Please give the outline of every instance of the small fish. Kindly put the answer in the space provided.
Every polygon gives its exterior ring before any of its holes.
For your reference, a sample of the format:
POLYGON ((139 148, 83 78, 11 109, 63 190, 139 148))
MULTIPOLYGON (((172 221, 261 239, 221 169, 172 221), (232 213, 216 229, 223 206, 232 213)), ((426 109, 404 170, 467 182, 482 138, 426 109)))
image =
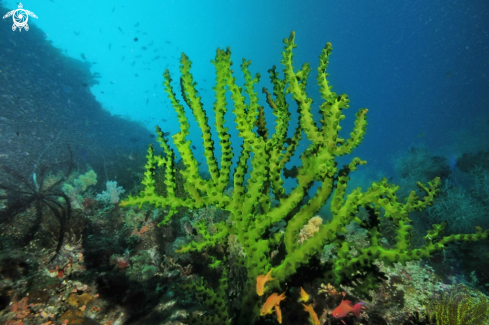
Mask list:
POLYGON ((156 60, 160 58, 159 54, 158 56, 156 56, 152 59, 155 60, 156 60))
POLYGON ((80 31, 73 31, 75 35, 79 36, 80 35, 80 31))
POLYGON ((135 37, 134 40, 136 43, 138 41, 138 37, 135 37))
POLYGON ((188 235, 193 235, 193 228, 189 221, 185 221, 183 225, 183 228, 188 235))
POLYGON ((81 53, 80 56, 83 60, 86 60, 86 57, 84 53, 81 53))
POLYGON ((321 324, 316 313, 315 312, 312 306, 312 304, 307 305, 307 306, 303 304, 304 308, 305 306, 305 311, 309 312, 309 320, 312 325, 321 325, 321 324))
POLYGON ((138 21, 134 26, 134 27, 138 27, 140 23, 138 21))
POLYGON ((112 44, 110 43, 109 42, 108 49, 111 50, 112 44))
POLYGON ((170 132, 165 132, 164 131, 163 136, 165 136, 165 137, 170 135, 170 132))
POLYGON ((134 66, 136 62, 134 61, 132 61, 131 66, 134 66))
POLYGON ((118 26, 118 30, 123 33, 123 30, 119 27, 118 26))
POLYGON ((155 135, 154 134, 150 134, 149 137, 151 138, 155 138, 155 135))
POLYGON ((282 324, 282 315, 281 310, 279 306, 279 304, 278 304, 276 305, 275 306, 275 310, 278 323, 282 324))
POLYGON ((298 301, 299 302, 305 302, 309 301, 309 296, 301 286, 300 297, 298 301))
MULTIPOLYGON (((340 319, 348 316, 350 312, 354 313, 354 315, 358 318, 360 317, 360 313, 362 308, 364 304, 363 302, 360 302, 354 305, 353 305, 351 301, 347 300, 343 300, 337 308, 333 310, 333 317, 340 319)), ((342 322, 346 325, 346 324, 343 320, 342 322)))
POLYGON ((143 46, 140 48, 143 50, 147 50, 147 47, 143 46))
POLYGON ((112 13, 115 11, 116 7, 114 6, 112 10, 112 13))
POLYGON ((171 44, 171 42, 169 41, 165 41, 166 44, 171 44))
POLYGON ((197 149, 195 145, 192 145, 192 149, 196 150, 197 149))
POLYGON ((272 270, 270 270, 267 275, 260 275, 257 277, 256 290, 258 295, 261 296, 263 295, 265 290, 265 286, 266 282, 273 280, 275 279, 271 277, 271 274, 272 270))
POLYGON ((274 308, 275 310, 278 322, 282 324, 282 314, 279 305, 281 301, 285 299, 285 292, 280 295, 280 296, 276 293, 271 294, 267 299, 260 311, 260 316, 264 316, 271 313, 274 308))
POLYGON ((146 100, 146 105, 148 105, 149 101, 149 99, 146 100))

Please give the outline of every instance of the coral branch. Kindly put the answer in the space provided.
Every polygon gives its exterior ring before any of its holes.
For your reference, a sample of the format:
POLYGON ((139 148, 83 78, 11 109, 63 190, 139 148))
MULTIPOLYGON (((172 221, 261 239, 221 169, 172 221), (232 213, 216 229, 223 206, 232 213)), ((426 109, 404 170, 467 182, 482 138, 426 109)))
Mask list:
MULTIPOLYGON (((199 174, 198 163, 191 149, 190 128, 184 109, 176 97, 169 71, 164 72, 165 90, 177 114, 181 131, 172 136, 174 145, 181 155, 184 168, 178 171, 184 181, 185 196, 178 196, 175 190, 175 157, 159 127, 157 140, 163 149, 165 155, 156 155, 152 146, 148 150, 146 169, 143 184, 145 188, 138 197, 129 197, 121 205, 130 205, 147 203, 170 209, 162 224, 166 223, 180 206, 193 209, 211 205, 229 212, 229 219, 216 224, 211 233, 204 222, 196 226, 202 238, 181 248, 180 252, 200 251, 229 243, 228 237, 241 246, 243 253, 236 257, 238 264, 246 269, 247 281, 241 294, 242 300, 240 322, 248 324, 259 315, 259 300, 253 287, 258 276, 271 270, 275 280, 266 289, 275 288, 292 276, 326 245, 335 245, 337 256, 326 264, 325 274, 328 281, 334 285, 359 279, 357 290, 364 293, 373 288, 381 275, 373 262, 379 260, 390 263, 414 260, 427 256, 454 240, 480 240, 489 234, 479 229, 474 235, 439 237, 444 225, 435 225, 426 238, 426 245, 417 249, 410 248, 411 224, 408 213, 423 209, 432 204, 439 182, 438 178, 426 185, 417 184, 426 195, 419 199, 413 191, 405 203, 398 202, 396 191, 400 188, 389 184, 385 179, 374 183, 368 190, 355 189, 348 194, 346 190, 350 173, 366 162, 357 157, 341 168, 337 167, 336 157, 351 153, 361 142, 365 134, 367 109, 359 109, 349 139, 339 138, 340 123, 345 117, 341 111, 349 107, 349 96, 335 94, 328 82, 326 70, 333 47, 328 42, 320 54, 317 81, 323 102, 320 106, 321 120, 316 122, 311 109, 312 99, 306 92, 307 78, 312 69, 306 63, 298 71, 293 67, 294 32, 286 39, 281 61, 285 78, 281 80, 274 66, 269 72, 274 94, 265 89, 266 100, 275 118, 275 132, 270 133, 264 119, 264 109, 258 105, 258 94, 253 90, 260 77, 249 72, 250 61, 242 60, 241 69, 245 83, 240 87, 233 74, 230 49, 218 50, 212 63, 216 69, 215 101, 213 108, 222 153, 218 165, 206 113, 200 101, 189 58, 183 53, 180 63, 180 86, 183 99, 191 111, 203 135, 204 151, 210 177, 205 179, 199 174), (229 103, 233 108, 235 126, 242 141, 240 154, 231 179, 231 161, 233 157, 229 133, 224 120, 229 103), (326 203, 330 198, 332 218, 304 237, 301 231, 326 203), (383 244, 379 224, 382 217, 389 218, 397 229, 396 243, 390 247, 383 244), (364 247, 353 241, 345 240, 346 226, 353 223, 367 232, 370 246, 364 247), (308 137, 309 145, 300 155, 301 165, 292 173, 284 168, 297 149, 303 133, 308 137), (297 105, 298 124, 291 139, 287 137, 291 115, 286 98, 289 93, 297 105), (158 166, 165 169, 166 196, 155 193, 155 170, 158 166), (287 193, 284 187, 284 172, 296 178, 297 186, 287 193), (280 221, 286 224, 283 234, 270 230, 280 221), (363 219, 358 217, 360 207, 368 213, 363 219), (311 189, 314 182, 320 183, 314 193, 311 189), (227 191, 226 187, 232 181, 233 191, 227 191), (272 205, 274 198, 279 204, 272 205)), ((226 266, 226 261, 213 256, 211 267, 226 266)), ((212 296, 209 289, 197 285, 195 291, 207 291, 206 296, 212 296)), ((216 293, 214 300, 221 301, 225 295, 216 293)), ((223 271, 221 281, 226 282, 229 273, 223 271)))

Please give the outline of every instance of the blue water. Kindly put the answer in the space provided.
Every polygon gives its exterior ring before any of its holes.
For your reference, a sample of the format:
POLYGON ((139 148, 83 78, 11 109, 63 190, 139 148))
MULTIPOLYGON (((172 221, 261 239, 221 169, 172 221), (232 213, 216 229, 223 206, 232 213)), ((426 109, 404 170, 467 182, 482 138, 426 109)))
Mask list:
MULTIPOLYGON (((318 57, 326 42, 331 42, 334 50, 328 67, 329 83, 338 94, 347 93, 350 98, 350 109, 346 111, 341 136, 347 139, 352 129, 355 113, 361 108, 368 108, 368 127, 363 142, 352 154, 369 162, 351 175, 350 187, 367 186, 383 177, 393 178, 395 183, 402 178, 395 166, 411 147, 417 147, 411 151, 426 159, 435 154, 445 159, 447 175, 451 173, 450 183, 458 190, 449 194, 460 199, 448 207, 454 217, 470 212, 473 219, 459 228, 472 230, 476 224, 488 227, 488 169, 478 175, 476 182, 456 166, 462 155, 489 149, 489 2, 485 0, 456 1, 450 0, 411 1, 307 0, 205 0, 123 1, 25 0, 23 6, 37 15, 37 19, 30 17, 29 24, 37 25, 51 42, 66 55, 91 64, 90 70, 100 82, 89 89, 107 112, 142 124, 149 132, 140 137, 122 133, 120 140, 130 146, 130 151, 122 144, 117 162, 123 165, 138 156, 154 138, 148 137, 156 125, 173 135, 180 130, 176 115, 162 86, 163 73, 167 68, 172 75, 175 91, 179 97, 179 58, 183 51, 193 63, 192 72, 212 126, 215 72, 212 62, 217 48, 231 48, 234 65, 234 75, 242 86, 243 80, 239 66, 243 57, 252 61, 250 72, 261 74, 261 81, 255 88, 264 106, 266 102, 261 90, 263 86, 271 90, 267 70, 276 65, 280 72, 284 38, 295 30, 297 48, 293 51, 296 70, 308 61, 312 69, 307 90, 314 103, 312 107, 319 123, 318 107, 322 102, 315 80, 318 57)), ((203 172, 205 168, 200 129, 191 119, 191 138, 203 172)), ((237 162, 240 143, 233 122, 234 117, 230 111, 226 117, 237 162)), ((83 165, 95 156, 83 146, 75 155, 81 156, 83 165)), ((59 92, 68 96, 80 90, 68 85, 60 85, 59 92)), ((286 167, 299 166, 298 156, 308 144, 304 139, 298 154, 286 167)), ((432 225, 432 220, 422 219, 413 225, 421 230, 432 225)), ((436 221, 450 221, 449 215, 439 208, 436 221)), ((88 128, 97 123, 88 118, 77 128, 88 128)), ((296 126, 295 104, 291 100, 292 126, 296 126)), ((11 10, 17 8, 17 1, 2 1, 11 10)), ((266 116, 270 130, 275 120, 269 111, 266 116)), ((340 163, 349 163, 352 156, 339 158, 340 163)), ((477 271, 479 276, 485 272, 482 261, 477 271)), ((448 184, 441 198, 449 196, 448 184)), ((107 133, 118 132, 107 125, 107 133)), ((287 186, 294 187, 294 182, 288 179, 287 186)), ((1 158, 9 158, 6 153, 0 152, 1 158)), ((13 33, 8 28, 0 33, 13 33)), ((219 141, 214 131, 215 144, 219 141)), ((216 144, 217 157, 220 149, 216 144)))
MULTIPOLYGON (((367 135, 355 154, 370 162, 366 170, 376 170, 390 175, 393 156, 410 146, 422 143, 432 151, 449 158, 487 146, 488 108, 489 6, 486 1, 364 1, 147 1, 143 3, 128 1, 24 1, 24 8, 33 11, 39 18, 30 20, 43 29, 50 41, 68 55, 92 63, 92 71, 100 74, 99 83, 90 90, 109 112, 141 122, 151 130, 156 124, 173 133, 178 131, 175 117, 161 85, 161 75, 166 67, 178 77, 178 58, 183 51, 192 59, 195 79, 203 90, 203 104, 210 110, 213 100, 214 67, 210 63, 217 48, 231 47, 237 72, 243 57, 253 61, 250 71, 261 73, 263 86, 269 86, 267 71, 273 65, 280 66, 282 39, 292 31, 296 31, 296 68, 306 61, 311 63, 314 78, 318 54, 326 42, 332 42, 334 50, 329 67, 330 81, 337 93, 348 93, 351 100, 350 119, 359 107, 369 107, 369 123, 367 135)), ((321 102, 314 87, 308 87, 317 105, 321 102)), ((16 8, 16 2, 6 1, 9 7, 16 8)), ((350 133, 348 121, 343 129, 350 133)))

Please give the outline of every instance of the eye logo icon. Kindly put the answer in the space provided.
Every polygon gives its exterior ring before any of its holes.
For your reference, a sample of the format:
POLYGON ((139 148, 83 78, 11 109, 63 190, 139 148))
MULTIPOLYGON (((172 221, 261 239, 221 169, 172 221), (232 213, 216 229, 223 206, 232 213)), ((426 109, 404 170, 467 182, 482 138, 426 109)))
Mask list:
POLYGON ((27 23, 28 21, 28 16, 30 16, 37 19, 38 18, 33 12, 23 9, 23 5, 19 2, 18 9, 10 11, 5 16, 4 14, 3 19, 7 18, 11 16, 13 17, 13 20, 12 31, 15 31, 18 27, 19 31, 21 31, 23 27, 27 32, 29 29, 29 27, 27 23))

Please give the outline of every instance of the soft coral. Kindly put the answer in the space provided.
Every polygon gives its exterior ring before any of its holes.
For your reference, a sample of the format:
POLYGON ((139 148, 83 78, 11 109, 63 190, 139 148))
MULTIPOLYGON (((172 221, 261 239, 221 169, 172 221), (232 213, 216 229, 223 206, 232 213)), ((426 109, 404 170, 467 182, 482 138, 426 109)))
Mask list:
POLYGON ((116 261, 117 265, 120 269, 124 269, 128 267, 129 265, 129 256, 127 255, 123 256, 120 256, 116 257, 116 261))

